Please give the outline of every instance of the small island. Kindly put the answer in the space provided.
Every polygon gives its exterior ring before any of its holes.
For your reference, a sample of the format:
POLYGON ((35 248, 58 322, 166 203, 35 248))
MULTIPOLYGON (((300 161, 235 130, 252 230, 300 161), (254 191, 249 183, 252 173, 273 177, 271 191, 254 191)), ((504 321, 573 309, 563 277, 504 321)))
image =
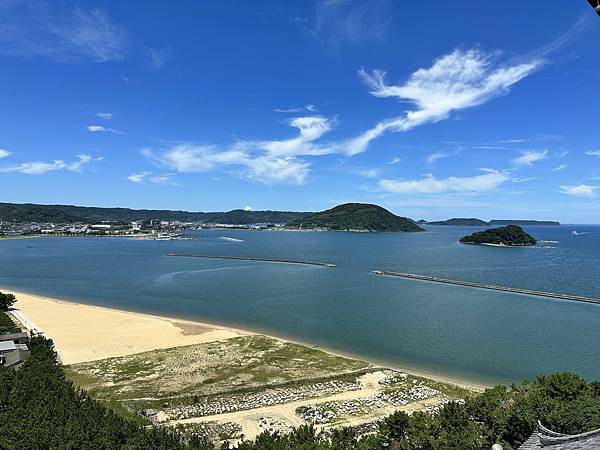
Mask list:
POLYGON ((506 247, 519 247, 535 245, 537 242, 535 238, 527 233, 518 225, 507 225, 509 226, 490 229, 483 231, 474 233, 468 236, 461 238, 459 242, 466 244, 471 244, 497 246, 506 247))
POLYGON ((322 212, 317 213, 308 217, 295 220, 288 222, 286 228, 300 230, 352 231, 371 232, 417 232, 425 230, 419 226, 411 219, 394 215, 393 213, 379 206, 371 204, 351 203, 346 203, 322 212))

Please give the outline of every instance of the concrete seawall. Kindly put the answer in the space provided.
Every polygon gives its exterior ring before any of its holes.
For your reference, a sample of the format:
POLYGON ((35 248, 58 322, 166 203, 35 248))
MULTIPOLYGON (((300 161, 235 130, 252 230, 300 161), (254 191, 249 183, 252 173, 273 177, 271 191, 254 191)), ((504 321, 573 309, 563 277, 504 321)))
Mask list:
POLYGON ((174 253, 170 253, 165 256, 180 257, 187 257, 211 259, 236 260, 253 261, 276 263, 293 264, 317 266, 329 268, 335 268, 336 264, 329 263, 309 261, 296 260, 280 259, 264 258, 252 257, 230 256, 199 255, 194 254, 174 253))
POLYGON ((408 279, 433 282, 485 289, 499 291, 528 295, 541 297, 545 297, 564 300, 598 304, 600 304, 600 299, 596 298, 560 293, 541 291, 503 286, 485 284, 474 282, 448 279, 444 278, 422 275, 398 272, 375 270, 371 272, 376 275, 393 276, 408 279))

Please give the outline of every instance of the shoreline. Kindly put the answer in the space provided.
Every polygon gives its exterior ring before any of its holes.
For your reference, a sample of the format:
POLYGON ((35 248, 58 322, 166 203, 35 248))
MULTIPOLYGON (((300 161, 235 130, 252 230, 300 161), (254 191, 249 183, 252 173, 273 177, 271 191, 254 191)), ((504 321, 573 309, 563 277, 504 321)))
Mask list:
POLYGON ((412 375, 454 385, 478 392, 495 385, 491 383, 475 382, 467 379, 437 374, 421 369, 383 361, 348 352, 343 352, 264 330, 242 328, 231 325, 206 321, 191 320, 174 316, 167 316, 116 308, 83 303, 76 300, 47 296, 4 287, 0 287, 0 291, 14 293, 18 299, 15 307, 29 322, 38 326, 46 337, 52 339, 64 365, 68 364, 129 355, 161 348, 169 348, 253 335, 263 335, 280 341, 293 343, 325 352, 334 355, 363 361, 377 368, 388 368, 405 372, 412 375), (121 345, 109 342, 97 349, 97 338, 110 332, 111 325, 117 328, 119 335, 112 338, 122 342, 128 338, 137 341, 121 345), (85 345, 78 328, 83 325, 87 338, 95 348, 87 351, 80 349, 85 345), (162 333, 161 339, 151 338, 152 333, 162 333), (115 323, 101 322, 101 318, 112 319, 115 323), (69 329, 62 328, 65 323, 69 325, 69 329), (94 324, 102 330, 94 330, 94 324), (121 325, 129 328, 118 329, 121 325))

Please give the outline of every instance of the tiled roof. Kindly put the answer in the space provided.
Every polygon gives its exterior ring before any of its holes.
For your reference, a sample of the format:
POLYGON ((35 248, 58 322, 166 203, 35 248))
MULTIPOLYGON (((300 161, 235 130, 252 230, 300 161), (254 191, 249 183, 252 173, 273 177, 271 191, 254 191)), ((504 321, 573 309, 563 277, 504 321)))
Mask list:
POLYGON ((544 427, 538 422, 538 430, 532 434, 529 439, 520 446, 518 450, 536 450, 540 449, 559 450, 596 450, 600 449, 600 429, 584 433, 573 435, 569 435, 555 432, 544 427))

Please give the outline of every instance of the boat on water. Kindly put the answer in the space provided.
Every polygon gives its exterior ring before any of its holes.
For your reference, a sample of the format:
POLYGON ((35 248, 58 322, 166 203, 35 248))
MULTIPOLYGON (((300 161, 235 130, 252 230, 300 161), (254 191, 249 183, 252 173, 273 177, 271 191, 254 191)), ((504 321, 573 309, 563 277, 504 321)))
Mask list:
POLYGON ((220 239, 223 240, 231 242, 245 242, 241 239, 231 238, 232 237, 221 236, 220 239))
POLYGON ((575 230, 573 230, 571 234, 573 236, 579 236, 579 233, 575 230))
POLYGON ((154 240, 171 240, 176 239, 179 235, 161 232, 162 233, 158 233, 154 238, 154 240))

